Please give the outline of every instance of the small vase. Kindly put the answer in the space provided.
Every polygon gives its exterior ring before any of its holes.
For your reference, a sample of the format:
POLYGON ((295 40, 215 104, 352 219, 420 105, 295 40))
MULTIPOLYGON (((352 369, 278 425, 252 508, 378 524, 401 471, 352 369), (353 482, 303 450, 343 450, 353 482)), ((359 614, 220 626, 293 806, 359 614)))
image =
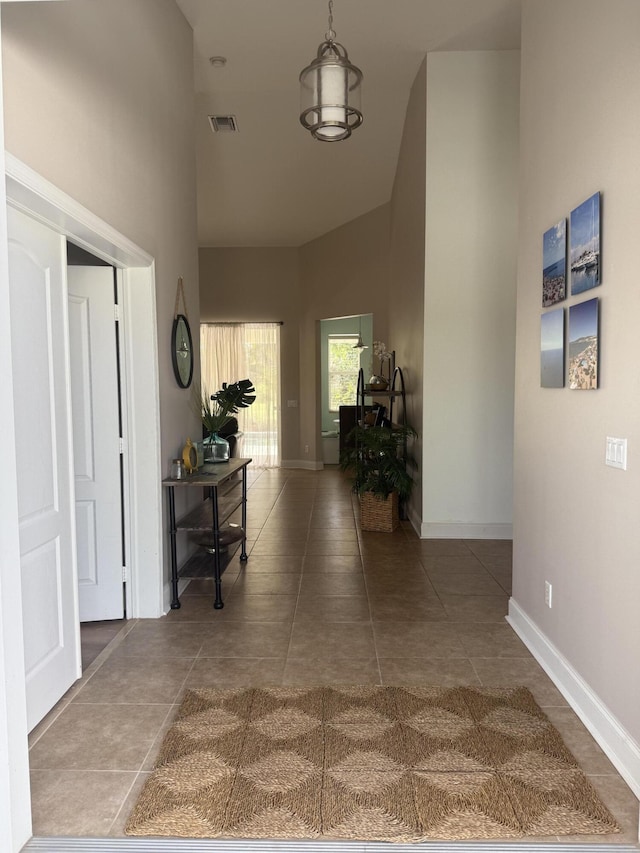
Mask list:
POLYGON ((229 442, 225 439, 221 437, 216 433, 213 433, 203 441, 204 459, 204 463, 218 463, 227 462, 230 457, 230 449, 229 442))
POLYGON ((371 375, 369 382, 369 386, 371 390, 386 390, 388 386, 388 382, 386 378, 380 375, 371 375))

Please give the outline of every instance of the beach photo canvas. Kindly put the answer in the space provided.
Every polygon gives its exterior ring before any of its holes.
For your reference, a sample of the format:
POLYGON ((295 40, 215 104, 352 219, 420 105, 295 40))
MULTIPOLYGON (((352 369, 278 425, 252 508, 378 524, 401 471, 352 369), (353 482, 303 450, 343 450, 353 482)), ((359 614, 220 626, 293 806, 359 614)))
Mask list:
POLYGON ((567 236, 566 219, 563 219, 543 234, 543 292, 542 303, 543 307, 549 307, 565 299, 566 295, 566 254, 567 236))
POLYGON ((571 306, 569 310, 569 388, 573 390, 592 390, 598 388, 598 369, 599 347, 598 328, 599 300, 596 298, 571 306))
POLYGON ((541 359, 540 380, 542 388, 564 388, 564 358, 565 346, 564 323, 564 308, 559 308, 541 315, 541 359))
POLYGON ((571 295, 577 295, 597 286, 601 283, 601 251, 600 242, 601 220, 601 204, 600 193, 596 193, 571 212, 570 221, 570 257, 571 279, 571 295))

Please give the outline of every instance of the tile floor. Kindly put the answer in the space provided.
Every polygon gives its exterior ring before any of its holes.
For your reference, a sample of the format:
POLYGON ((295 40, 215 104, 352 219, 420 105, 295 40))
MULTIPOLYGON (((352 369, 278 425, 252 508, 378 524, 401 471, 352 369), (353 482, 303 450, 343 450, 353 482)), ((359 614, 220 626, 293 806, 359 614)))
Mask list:
POLYGON ((97 622, 81 623, 81 649, 82 667, 84 673, 89 667, 106 647, 120 632, 126 624, 126 619, 97 622))
POLYGON ((154 757, 186 687, 324 683, 526 685, 555 724, 623 828, 621 834, 560 840, 637 843, 639 804, 545 674, 505 621, 511 580, 511 543, 505 541, 419 540, 407 521, 393 534, 362 533, 348 482, 336 468, 317 472, 274 470, 251 474, 248 507, 249 560, 244 567, 235 558, 223 576, 224 610, 213 611, 211 581, 193 581, 181 597, 182 607, 159 620, 126 621, 113 641, 90 662, 84 674, 30 737, 34 836, 122 836, 126 818, 153 764, 154 757))

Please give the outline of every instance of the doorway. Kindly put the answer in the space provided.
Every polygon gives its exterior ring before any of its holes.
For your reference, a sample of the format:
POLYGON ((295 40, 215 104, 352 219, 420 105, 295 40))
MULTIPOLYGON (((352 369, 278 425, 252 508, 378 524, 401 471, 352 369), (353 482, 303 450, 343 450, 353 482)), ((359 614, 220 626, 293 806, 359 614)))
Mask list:
POLYGON ((121 619, 125 617, 126 535, 123 498, 126 488, 122 451, 124 441, 121 393, 118 278, 116 268, 67 240, 67 271, 74 478, 75 488, 76 544, 80 624, 121 619))
POLYGON ((322 458, 324 464, 338 464, 345 437, 341 432, 348 431, 356 424, 358 371, 362 368, 367 376, 371 371, 373 324, 373 314, 365 314, 320 320, 321 370, 321 420, 322 458))
MULTIPOLYGON (((126 595, 126 611, 133 617, 158 618, 168 607, 169 590, 165 588, 161 567, 163 563, 161 498, 160 483, 161 478, 157 367, 157 322, 155 312, 155 280, 153 259, 104 222, 10 155, 6 155, 7 205, 25 214, 33 221, 41 223, 66 248, 67 238, 116 269, 122 295, 121 305, 123 360, 123 421, 125 438, 122 459, 128 486, 123 497, 123 510, 131 576, 126 595)), ((75 672, 79 673, 79 628, 76 602, 72 639, 66 644, 73 649, 75 672)), ((64 569, 77 585, 75 560, 64 561, 64 569)), ((14 579, 21 574, 19 565, 2 568, 3 578, 6 569, 14 579)), ((68 332, 66 320, 57 334, 63 341, 68 332)), ((75 549, 73 524, 70 529, 71 545, 75 549)), ((19 622, 22 630, 26 620, 24 612, 19 622)), ((25 752, 25 772, 28 768, 28 760, 25 752)), ((31 715, 30 726, 38 721, 31 715)), ((59 698, 51 695, 53 704, 59 698)), ((44 708, 35 717, 47 712, 44 708)))
MULTIPOLYGON (((134 618, 158 618, 169 608, 170 588, 164 584, 161 485, 162 468, 161 464, 155 271, 153 258, 109 225, 13 156, 5 152, 6 199, 8 207, 23 211, 49 228, 62 239, 69 239, 116 267, 122 281, 123 305, 124 382, 126 442, 124 458, 130 490, 125 497, 125 516, 128 527, 130 581, 127 586, 127 612, 134 618)), ((0 788, 4 783, 11 796, 2 800, 11 806, 7 813, 11 828, 10 840, 28 837, 30 830, 30 793, 25 690, 18 681, 25 678, 15 661, 23 659, 24 618, 16 579, 20 576, 19 541, 16 533, 19 510, 15 478, 4 481, 2 498, 8 551, 0 562, 0 586, 3 591, 0 604, 5 631, 0 638, 0 666, 15 679, 14 688, 2 691, 0 714, 5 721, 5 742, 10 744, 11 773, 0 773, 0 788), (14 640, 10 651, 7 643, 9 626, 14 640)), ((11 320, 8 291, 3 301, 7 309, 5 331, 10 332, 11 320)), ((7 437, 15 442, 15 425, 7 423, 7 437)))

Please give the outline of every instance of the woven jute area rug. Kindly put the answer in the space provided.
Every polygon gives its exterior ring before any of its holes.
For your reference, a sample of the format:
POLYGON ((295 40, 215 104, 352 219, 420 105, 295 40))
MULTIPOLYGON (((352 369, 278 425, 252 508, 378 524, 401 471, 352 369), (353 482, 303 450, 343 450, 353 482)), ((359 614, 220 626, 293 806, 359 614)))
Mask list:
POLYGON ((559 735, 526 689, 447 688, 427 687, 340 687, 189 690, 163 743, 157 763, 127 823, 126 833, 140 836, 377 840, 409 842, 617 832, 618 826, 585 777, 559 735))

